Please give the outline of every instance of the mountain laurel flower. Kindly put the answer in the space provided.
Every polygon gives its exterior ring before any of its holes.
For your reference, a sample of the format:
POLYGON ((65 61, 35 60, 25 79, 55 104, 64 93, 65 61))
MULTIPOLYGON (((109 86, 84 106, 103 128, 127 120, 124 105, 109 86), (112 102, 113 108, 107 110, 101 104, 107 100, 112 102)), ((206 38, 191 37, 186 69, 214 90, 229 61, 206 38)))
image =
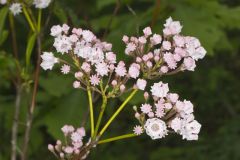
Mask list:
POLYGON ((34 4, 36 8, 43 9, 48 7, 51 1, 52 0, 34 0, 33 3, 34 4))
POLYGON ((150 27, 147 27, 143 29, 143 32, 145 36, 146 37, 150 36, 152 33, 152 31, 150 27))
POLYGON ((147 103, 143 104, 142 103, 141 110, 142 112, 146 114, 150 113, 151 111, 152 113, 152 106, 149 104, 145 104, 147 103))
POLYGON ((98 85, 100 82, 100 78, 96 75, 92 75, 90 78, 90 83, 94 86, 98 85))
POLYGON ((141 90, 145 90, 146 84, 147 86, 147 81, 143 79, 138 79, 136 84, 137 88, 141 90))
POLYGON ((194 59, 190 57, 186 58, 185 58, 183 63, 184 65, 183 64, 183 69, 189 70, 190 71, 194 71, 194 70, 196 66, 194 59))
POLYGON ((127 71, 125 65, 125 63, 121 61, 120 61, 115 69, 116 74, 121 77, 125 76, 127 71))
POLYGON ((139 76, 140 72, 140 66, 141 65, 135 63, 131 64, 131 65, 128 72, 129 76, 135 79, 139 76))
POLYGON ((166 97, 168 92, 169 92, 168 84, 167 83, 165 84, 162 82, 158 82, 160 83, 154 83, 153 87, 152 85, 151 88, 152 95, 160 98, 166 97))
POLYGON ((61 67, 61 72, 64 74, 68 74, 70 71, 70 66, 65 64, 61 67))
POLYGON ((141 135, 143 132, 143 128, 140 126, 138 125, 134 127, 133 131, 135 135, 141 135))
POLYGON ((109 67, 106 63, 102 62, 104 63, 100 63, 96 64, 96 71, 98 75, 103 76, 107 76, 107 75, 109 71, 109 67))
POLYGON ((181 26, 179 21, 173 21, 173 20, 170 16, 166 21, 166 23, 164 25, 165 27, 163 31, 165 35, 175 35, 180 33, 182 29, 182 26, 181 26))
POLYGON ((145 124, 144 127, 146 131, 147 135, 149 135, 153 140, 158 139, 160 139, 166 136, 168 131, 167 128, 166 123, 163 121, 157 118, 150 118, 152 119, 148 119, 145 124))
POLYGON ((55 63, 58 63, 58 58, 54 57, 53 53, 51 52, 43 52, 42 56, 41 54, 42 61, 40 65, 44 70, 52 70, 53 67, 55 63))
POLYGON ((22 11, 22 7, 20 3, 13 3, 9 6, 11 7, 9 8, 13 15, 15 16, 21 13, 22 11))

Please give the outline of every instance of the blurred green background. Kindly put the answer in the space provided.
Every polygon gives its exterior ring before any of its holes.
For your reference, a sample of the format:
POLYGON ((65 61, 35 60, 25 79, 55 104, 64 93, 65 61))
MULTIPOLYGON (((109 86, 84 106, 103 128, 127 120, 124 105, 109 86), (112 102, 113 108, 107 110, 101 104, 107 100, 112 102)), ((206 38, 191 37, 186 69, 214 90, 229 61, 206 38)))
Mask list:
MULTIPOLYGON (((127 60, 124 55, 124 45, 121 41, 123 35, 138 35, 144 27, 151 25, 155 32, 161 33, 165 19, 171 16, 183 24, 183 34, 198 37, 208 52, 206 57, 197 63, 196 72, 187 72, 163 78, 163 82, 168 82, 171 89, 180 94, 181 98, 191 100, 195 106, 195 112, 196 118, 202 125, 199 141, 183 141, 180 136, 173 134, 161 140, 153 141, 146 135, 133 139, 100 145, 93 149, 89 159, 100 160, 194 160, 240 160, 240 86, 240 0, 121 0, 119 5, 115 0, 55 0, 49 9, 44 10, 44 18, 51 16, 50 24, 45 33, 43 44, 43 50, 51 51, 53 39, 49 36, 49 30, 52 25, 66 23, 72 26, 90 29, 100 38, 113 43, 113 50, 117 53, 118 59, 127 60)), ((52 72, 41 71, 39 91, 37 97, 37 107, 35 111, 30 143, 30 160, 50 160, 55 159, 47 149, 47 145, 62 137, 60 129, 64 124, 80 125, 83 113, 87 108, 86 96, 84 92, 72 89, 72 83, 73 79, 69 76, 59 75, 59 68, 52 72)), ((14 68, 10 38, 8 36, 6 40, 0 47, 0 160, 9 160, 10 152, 11 127, 13 120, 13 109, 15 98, 15 89, 10 80, 14 73, 14 68)), ((108 130, 106 137, 115 136, 129 132, 137 122, 134 118, 134 113, 131 105, 141 103, 143 97, 136 97, 129 105, 108 130)), ((28 34, 27 23, 23 17, 17 15, 16 19, 18 44, 23 61, 28 34)), ((21 105, 21 122, 24 123, 28 104, 27 92, 23 97, 21 105)), ((107 109, 106 118, 112 113, 121 102, 121 98, 110 101, 107 109)), ((20 124, 19 143, 23 137, 24 125, 20 124)), ((8 32, 9 25, 6 20, 3 28, 8 32)), ((95 104, 99 105, 102 99, 98 99, 95 104)), ((32 62, 34 63, 34 56, 32 62)))

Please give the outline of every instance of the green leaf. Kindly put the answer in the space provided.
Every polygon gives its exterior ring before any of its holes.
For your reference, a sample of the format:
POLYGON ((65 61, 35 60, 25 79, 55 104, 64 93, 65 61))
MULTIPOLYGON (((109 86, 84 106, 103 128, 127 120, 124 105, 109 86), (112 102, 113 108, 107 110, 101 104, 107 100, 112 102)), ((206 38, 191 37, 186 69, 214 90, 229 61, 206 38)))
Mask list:
POLYGON ((34 46, 36 41, 36 36, 38 36, 34 33, 29 39, 27 44, 26 55, 26 65, 29 66, 32 53, 33 49, 34 46))
POLYGON ((3 30, 5 23, 6 18, 8 11, 8 7, 3 7, 0 11, 0 42, 4 41, 2 40, 3 36, 4 32, 3 34, 4 31, 3 30))
POLYGON ((0 46, 5 42, 9 34, 10 33, 6 30, 3 30, 2 35, 2 37, 0 39, 0 46))

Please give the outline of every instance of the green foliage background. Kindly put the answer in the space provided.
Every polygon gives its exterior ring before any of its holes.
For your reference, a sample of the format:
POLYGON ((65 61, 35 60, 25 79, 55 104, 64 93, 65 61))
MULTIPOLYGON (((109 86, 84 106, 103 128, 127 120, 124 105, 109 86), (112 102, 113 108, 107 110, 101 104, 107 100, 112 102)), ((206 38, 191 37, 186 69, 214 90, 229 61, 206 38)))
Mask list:
MULTIPOLYGON (((53 39, 49 35, 49 29, 52 24, 67 23, 71 26, 86 28, 90 29, 100 37, 113 44, 113 50, 117 53, 118 59, 124 59, 124 46, 121 40, 123 35, 137 35, 146 25, 152 25, 154 31, 160 33, 165 20, 170 16, 179 21, 184 25, 183 34, 198 37, 209 53, 204 60, 198 62, 198 66, 195 72, 187 72, 162 79, 165 82, 169 82, 170 87, 184 98, 191 100, 194 104, 196 117, 202 124, 202 129, 199 141, 193 142, 182 141, 180 136, 171 135, 164 139, 153 141, 147 136, 97 146, 93 151, 89 159, 106 160, 110 159, 119 160, 137 160, 141 159, 150 160, 236 160, 240 160, 240 116, 240 73, 240 0, 122 0, 118 13, 113 19, 107 35, 103 37, 105 31, 112 16, 116 4, 116 0, 55 0, 49 9, 44 10, 44 18, 51 14, 51 24, 45 32, 44 50, 50 51, 53 39), (129 12, 129 7, 136 13, 129 12)), ((83 113, 87 108, 86 96, 84 92, 72 89, 72 77, 59 75, 59 68, 52 72, 41 71, 39 91, 37 97, 37 107, 35 112, 30 144, 30 160, 50 160, 55 158, 47 151, 47 145, 62 137, 60 129, 64 124, 80 125, 83 113)), ((1 6, 0 19, 0 160, 9 160, 10 152, 11 127, 13 120, 13 111, 15 91, 10 79, 15 73, 16 69, 10 45, 9 24, 3 18, 7 11, 1 6)), ((137 96, 118 118, 109 129, 107 137, 126 133, 137 123, 133 116, 132 105, 141 103, 142 97, 137 96)), ((27 24, 23 17, 17 16, 16 20, 18 44, 21 57, 25 56, 25 48, 28 37, 27 24)), ((121 102, 122 98, 118 100, 113 100, 108 104, 106 118, 112 113, 121 102)), ((23 100, 21 104, 21 121, 24 122, 28 103, 27 95, 23 95, 23 100)), ((20 125, 19 142, 23 137, 24 125, 20 125)), ((31 63, 34 64, 35 56, 33 55, 31 63)), ((95 104, 101 103, 100 98, 95 104)), ((21 59, 23 64, 25 59, 21 59)))

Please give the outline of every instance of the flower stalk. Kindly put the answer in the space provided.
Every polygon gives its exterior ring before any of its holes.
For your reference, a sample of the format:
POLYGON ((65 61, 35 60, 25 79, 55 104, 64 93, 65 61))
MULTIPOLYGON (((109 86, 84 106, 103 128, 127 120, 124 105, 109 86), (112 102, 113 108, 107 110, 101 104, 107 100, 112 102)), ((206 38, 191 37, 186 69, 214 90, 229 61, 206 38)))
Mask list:
POLYGON ((129 134, 127 134, 123 135, 110 138, 98 141, 98 144, 102 144, 111 142, 124 139, 131 138, 138 136, 139 135, 137 135, 133 133, 129 134))

